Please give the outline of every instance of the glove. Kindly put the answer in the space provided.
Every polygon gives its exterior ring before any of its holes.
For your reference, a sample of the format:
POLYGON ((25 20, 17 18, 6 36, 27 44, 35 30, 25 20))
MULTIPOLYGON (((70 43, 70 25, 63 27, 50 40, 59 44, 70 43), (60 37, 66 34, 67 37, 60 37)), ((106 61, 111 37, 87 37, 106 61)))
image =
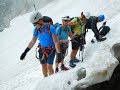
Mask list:
POLYGON ((62 60, 63 58, 64 60, 64 57, 62 53, 57 53, 58 61, 59 64, 62 60))
POLYGON ((20 60, 23 60, 25 58, 26 54, 24 51, 20 57, 20 60))
POLYGON ((23 60, 25 57, 27 53, 27 52, 31 49, 27 47, 20 57, 20 60, 23 60))

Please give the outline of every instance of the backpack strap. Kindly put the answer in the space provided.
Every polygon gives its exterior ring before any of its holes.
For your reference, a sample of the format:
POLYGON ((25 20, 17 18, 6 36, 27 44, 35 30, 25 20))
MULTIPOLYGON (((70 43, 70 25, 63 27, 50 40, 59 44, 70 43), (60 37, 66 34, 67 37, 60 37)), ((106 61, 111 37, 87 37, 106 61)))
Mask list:
POLYGON ((86 23, 82 22, 82 20, 78 17, 76 17, 78 23, 80 24, 81 28, 80 32, 81 32, 80 36, 84 36, 85 37, 86 32, 86 28, 85 27, 86 23))
POLYGON ((61 34, 62 30, 62 26, 60 24, 57 28, 61 29, 60 30, 58 34, 59 36, 61 34))
POLYGON ((80 22, 80 18, 79 17, 75 17, 77 18, 77 22, 80 22))
POLYGON ((40 31, 41 30, 36 28, 36 32, 38 37, 38 34, 40 31))
POLYGON ((36 29, 37 35, 38 37, 38 33, 40 33, 49 32, 51 35, 50 29, 50 25, 52 24, 48 24, 47 26, 47 30, 46 30, 43 32, 41 32, 40 28, 38 29, 36 29))
POLYGON ((46 48, 41 46, 40 49, 41 49, 43 54, 47 57, 51 55, 53 53, 54 47, 55 46, 51 46, 47 47, 46 48))
MULTIPOLYGON (((61 24, 59 27, 60 31, 58 35, 62 35, 61 34, 63 28, 61 24)), ((68 30, 64 31, 67 32, 68 32, 68 30)))

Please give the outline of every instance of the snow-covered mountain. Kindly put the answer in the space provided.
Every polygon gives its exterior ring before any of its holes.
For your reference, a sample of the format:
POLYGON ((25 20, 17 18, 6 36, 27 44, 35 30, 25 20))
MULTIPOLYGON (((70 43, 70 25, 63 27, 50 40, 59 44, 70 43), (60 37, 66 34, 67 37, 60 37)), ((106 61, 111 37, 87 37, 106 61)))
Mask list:
MULTIPOLYGON (((27 46, 28 42, 32 39, 33 26, 29 21, 29 17, 31 13, 28 13, 24 15, 19 16, 15 18, 10 22, 10 26, 9 28, 5 28, 3 32, 0 33, 0 43, 1 41, 0 48, 1 46, 0 53, 0 85, 0 90, 68 90, 84 87, 97 83, 108 80, 110 79, 113 72, 115 68, 118 64, 118 60, 120 60, 119 56, 120 55, 115 52, 119 53, 120 50, 117 51, 118 50, 111 51, 112 48, 115 44, 120 42, 119 34, 120 32, 119 27, 120 29, 120 7, 119 5, 120 1, 118 0, 73 0, 54 0, 54 1, 50 3, 41 9, 40 8, 40 12, 44 15, 47 15, 53 18, 54 22, 61 22, 61 17, 68 15, 72 17, 73 16, 79 16, 81 11, 88 11, 92 14, 90 15, 95 15, 104 14, 106 17, 107 23, 111 28, 111 29, 110 33, 106 36, 107 40, 103 42, 95 42, 95 44, 91 44, 91 40, 94 36, 92 31, 90 29, 86 36, 86 41, 84 57, 84 62, 82 63, 78 63, 76 67, 75 68, 65 72, 61 71, 56 74, 49 76, 51 77, 43 78, 43 77, 41 69, 41 65, 40 65, 38 60, 35 57, 35 49, 37 45, 35 45, 27 55, 25 60, 24 61, 20 61, 19 59, 21 54, 27 46), (82 79, 77 81, 78 76, 77 75, 78 72, 82 72, 86 73, 84 74, 82 79)), ((68 67, 69 58, 69 56, 71 49, 71 47, 69 47, 69 51, 68 55, 65 59, 65 63, 68 67)), ((97 25, 100 27, 101 23, 97 25)), ((79 58, 79 55, 77 55, 77 58, 79 58)), ((118 45, 120 48, 119 44, 118 45)))
POLYGON ((10 19, 11 20, 17 16, 22 15, 28 12, 36 10, 34 9, 34 5, 35 5, 37 10, 41 9, 43 7, 47 4, 51 2, 52 1, 54 0, 0 0, 0 13, 1 11, 0 18, 0 32, 4 30, 3 29, 6 27, 9 27, 10 23, 10 19))

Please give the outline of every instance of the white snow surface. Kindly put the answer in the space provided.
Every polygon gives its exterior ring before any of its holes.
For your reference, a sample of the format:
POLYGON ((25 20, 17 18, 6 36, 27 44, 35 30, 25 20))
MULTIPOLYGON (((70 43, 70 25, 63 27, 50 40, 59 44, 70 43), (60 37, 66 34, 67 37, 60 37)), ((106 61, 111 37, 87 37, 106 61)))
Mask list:
MULTIPOLYGON (((81 11, 88 11, 93 15, 105 14, 106 16, 107 23, 111 28, 111 29, 110 33, 106 36, 107 38, 108 39, 102 42, 97 42, 97 41, 93 44, 90 42, 93 37, 93 33, 90 29, 86 36, 86 42, 84 55, 84 59, 83 63, 78 63, 76 67, 67 71, 61 71, 48 77, 44 78, 42 74, 40 62, 35 58, 35 49, 37 45, 37 42, 36 44, 28 53, 25 59, 26 60, 20 61, 20 56, 27 46, 32 37, 33 28, 34 28, 32 24, 29 21, 29 17, 31 13, 28 13, 22 16, 17 17, 12 20, 9 28, 5 28, 5 30, 4 31, 0 33, 0 43, 1 41, 0 48, 1 46, 0 53, 0 85, 0 90, 69 90, 73 89, 77 85, 80 87, 86 87, 93 84, 108 80, 110 79, 113 72, 115 68, 118 64, 119 63, 117 59, 112 55, 111 51, 110 51, 113 45, 117 43, 120 43, 120 29, 119 31, 120 23, 120 13, 119 9, 120 7, 119 5, 120 1, 118 0, 73 0, 55 0, 40 10, 40 11, 43 15, 47 15, 52 17, 55 23, 56 22, 61 22, 61 17, 66 15, 73 16, 79 16, 81 11), (76 76, 77 71, 82 68, 85 68, 86 72, 86 74, 85 78, 81 79, 82 80, 77 81, 77 74, 76 76), (67 81, 68 83, 69 80, 72 84, 68 85, 67 81)), ((69 58, 71 49, 70 45, 68 55, 65 59, 65 62, 66 66, 69 66, 69 58)), ((79 58, 79 52, 76 57, 79 58)), ((97 25, 100 27, 101 23, 97 25)))

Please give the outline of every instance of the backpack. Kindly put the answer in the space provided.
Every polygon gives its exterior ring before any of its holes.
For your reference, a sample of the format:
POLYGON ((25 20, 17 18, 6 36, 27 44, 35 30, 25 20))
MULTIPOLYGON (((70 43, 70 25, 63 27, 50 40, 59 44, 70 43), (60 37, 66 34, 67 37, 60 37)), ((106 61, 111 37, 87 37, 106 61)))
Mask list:
POLYGON ((53 24, 53 22, 52 18, 51 18, 47 16, 43 16, 43 19, 42 19, 44 22, 49 24, 53 24))
MULTIPOLYGON (((68 29, 62 27, 61 23, 59 26, 56 27, 59 27, 60 31, 59 31, 58 35, 61 35, 62 31, 65 31, 66 34, 69 32, 68 29)), ((68 28, 68 27, 67 26, 67 28, 68 28)))
POLYGON ((99 32, 101 36, 105 36, 108 32, 109 34, 110 28, 109 26, 105 26, 106 24, 106 22, 103 22, 103 27, 102 25, 99 29, 99 32))
MULTIPOLYGON (((53 25, 53 21, 52 18, 51 18, 47 16, 43 16, 43 19, 42 20, 46 23, 48 24, 48 30, 46 31, 50 32, 50 25, 53 25)), ((40 31, 40 29, 37 29, 37 35, 40 31)))
POLYGON ((61 24, 57 22, 57 23, 54 24, 55 29, 58 27, 62 25, 63 24, 61 24))
MULTIPOLYGON (((71 21, 76 18, 77 20, 77 22, 81 23, 79 24, 83 26, 81 28, 83 29, 79 32, 83 32, 80 34, 83 35, 86 33, 85 26, 86 25, 82 23, 79 17, 72 17, 70 21, 71 21)), ((74 34, 73 30, 74 26, 69 26, 71 27, 71 30, 74 34)))
POLYGON ((53 24, 53 22, 52 18, 51 18, 47 16, 43 16, 43 19, 42 20, 46 23, 47 23, 49 27, 47 28, 50 29, 50 25, 52 25, 56 28, 55 29, 61 25, 61 24, 57 22, 58 23, 53 24))
POLYGON ((101 36, 105 36, 108 32, 109 34, 110 28, 109 26, 103 26, 100 32, 99 32, 101 36))

